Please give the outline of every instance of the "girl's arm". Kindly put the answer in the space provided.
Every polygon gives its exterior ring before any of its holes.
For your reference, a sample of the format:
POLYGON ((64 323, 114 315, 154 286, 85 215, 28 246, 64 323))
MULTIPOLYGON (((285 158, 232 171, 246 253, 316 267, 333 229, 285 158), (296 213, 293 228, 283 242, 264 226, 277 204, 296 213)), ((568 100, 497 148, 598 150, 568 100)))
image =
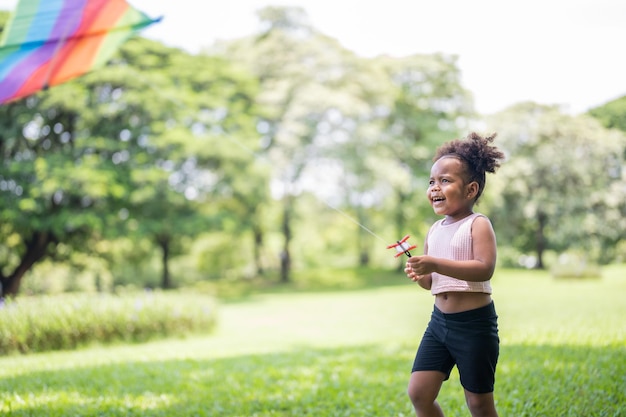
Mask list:
POLYGON ((474 259, 466 261, 456 261, 447 259, 431 257, 427 255, 411 257, 407 262, 407 267, 417 276, 425 276, 434 272, 467 281, 484 281, 489 280, 492 276, 495 268, 497 251, 496 248, 496 238, 490 221, 485 217, 480 216, 475 219, 472 225, 472 240, 474 259))

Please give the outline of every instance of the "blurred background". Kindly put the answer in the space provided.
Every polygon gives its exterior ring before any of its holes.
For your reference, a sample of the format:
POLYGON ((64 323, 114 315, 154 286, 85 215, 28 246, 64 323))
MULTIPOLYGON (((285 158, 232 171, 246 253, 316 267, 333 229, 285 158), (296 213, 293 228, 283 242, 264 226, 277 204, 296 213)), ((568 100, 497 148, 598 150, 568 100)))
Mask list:
MULTIPOLYGON (((0 107, 0 280, 4 295, 74 292, 113 292, 125 288, 176 288, 228 283, 264 285, 322 279, 325 269, 390 270, 402 265, 384 247, 409 233, 419 248, 435 217, 425 197, 432 155, 439 144, 474 131, 498 134, 496 143, 508 156, 500 171, 488 177, 486 192, 476 209, 491 217, 498 236, 500 267, 551 269, 555 275, 597 275, 601 265, 624 262, 626 255, 626 61, 619 49, 626 30, 621 21, 626 5, 610 1, 530 1, 510 6, 498 1, 384 2, 376 1, 208 2, 135 0, 130 4, 152 17, 164 17, 123 44, 106 66, 73 80, 0 107)), ((16 1, 0 0, 0 28, 4 28, 16 1)))

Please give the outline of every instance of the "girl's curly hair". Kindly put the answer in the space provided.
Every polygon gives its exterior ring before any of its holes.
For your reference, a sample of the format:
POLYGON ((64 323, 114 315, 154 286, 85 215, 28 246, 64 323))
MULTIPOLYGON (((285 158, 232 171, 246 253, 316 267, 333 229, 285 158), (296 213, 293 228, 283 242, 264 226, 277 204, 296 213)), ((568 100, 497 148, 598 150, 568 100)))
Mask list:
POLYGON ((494 173, 500 165, 499 161, 504 159, 505 155, 497 147, 490 145, 498 134, 494 133, 488 137, 483 137, 473 131, 466 138, 453 140, 445 143, 439 147, 436 151, 433 161, 449 156, 458 158, 462 162, 466 169, 467 183, 474 181, 478 182, 479 188, 475 201, 481 196, 485 186, 486 180, 486 172, 494 173))

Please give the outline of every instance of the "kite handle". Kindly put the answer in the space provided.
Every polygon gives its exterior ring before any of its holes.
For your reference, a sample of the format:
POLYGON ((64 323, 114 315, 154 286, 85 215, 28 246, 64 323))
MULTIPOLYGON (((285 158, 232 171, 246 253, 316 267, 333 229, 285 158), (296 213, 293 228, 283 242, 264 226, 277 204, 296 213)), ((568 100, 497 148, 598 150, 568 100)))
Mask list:
POLYGON ((395 248, 397 252, 394 256, 396 258, 404 254, 408 257, 412 257, 410 250, 416 249, 418 247, 415 245, 411 245, 408 241, 410 236, 406 235, 400 240, 393 244, 388 245, 386 249, 395 248))

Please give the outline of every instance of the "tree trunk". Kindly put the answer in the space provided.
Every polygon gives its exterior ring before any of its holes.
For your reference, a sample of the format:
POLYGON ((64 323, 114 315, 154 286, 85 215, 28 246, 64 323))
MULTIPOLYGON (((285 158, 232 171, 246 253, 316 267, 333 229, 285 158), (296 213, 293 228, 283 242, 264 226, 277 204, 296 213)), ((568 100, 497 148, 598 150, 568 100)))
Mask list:
POLYGON ((171 277, 169 269, 169 263, 170 241, 167 237, 158 239, 162 252, 162 289, 171 289, 172 287, 171 277))
POLYGON ((29 240, 25 241, 26 250, 19 264, 9 276, 0 275, 0 292, 3 297, 10 296, 15 297, 18 293, 24 276, 33 266, 36 263, 46 256, 46 252, 48 245, 52 243, 56 244, 56 239, 52 233, 45 231, 40 231, 34 233, 29 240))
POLYGON ((359 224, 357 231, 357 244, 359 252, 359 267, 368 267, 370 259, 366 239, 367 238, 365 230, 360 226, 366 223, 365 215, 363 213, 363 208, 359 206, 357 209, 357 216, 359 224))
POLYGON ((370 259, 369 254, 367 250, 363 249, 360 254, 359 259, 359 266, 362 267, 366 267, 369 265, 370 259))
POLYGON ((262 263, 261 256, 263 244, 263 232, 259 226, 253 226, 254 244, 254 259, 256 271, 258 276, 264 276, 264 269, 262 263))
POLYGON ((545 233, 544 233, 547 220, 547 215, 540 211, 537 215, 538 226, 536 232, 536 243, 537 261, 535 267, 537 269, 544 269, 545 267, 543 261, 543 255, 546 249, 546 242, 545 233))
POLYGON ((283 214, 282 230, 284 238, 284 246, 280 256, 281 266, 280 283, 286 283, 290 282, 291 257, 290 253, 291 229, 291 197, 287 195, 285 198, 285 204, 283 214))

